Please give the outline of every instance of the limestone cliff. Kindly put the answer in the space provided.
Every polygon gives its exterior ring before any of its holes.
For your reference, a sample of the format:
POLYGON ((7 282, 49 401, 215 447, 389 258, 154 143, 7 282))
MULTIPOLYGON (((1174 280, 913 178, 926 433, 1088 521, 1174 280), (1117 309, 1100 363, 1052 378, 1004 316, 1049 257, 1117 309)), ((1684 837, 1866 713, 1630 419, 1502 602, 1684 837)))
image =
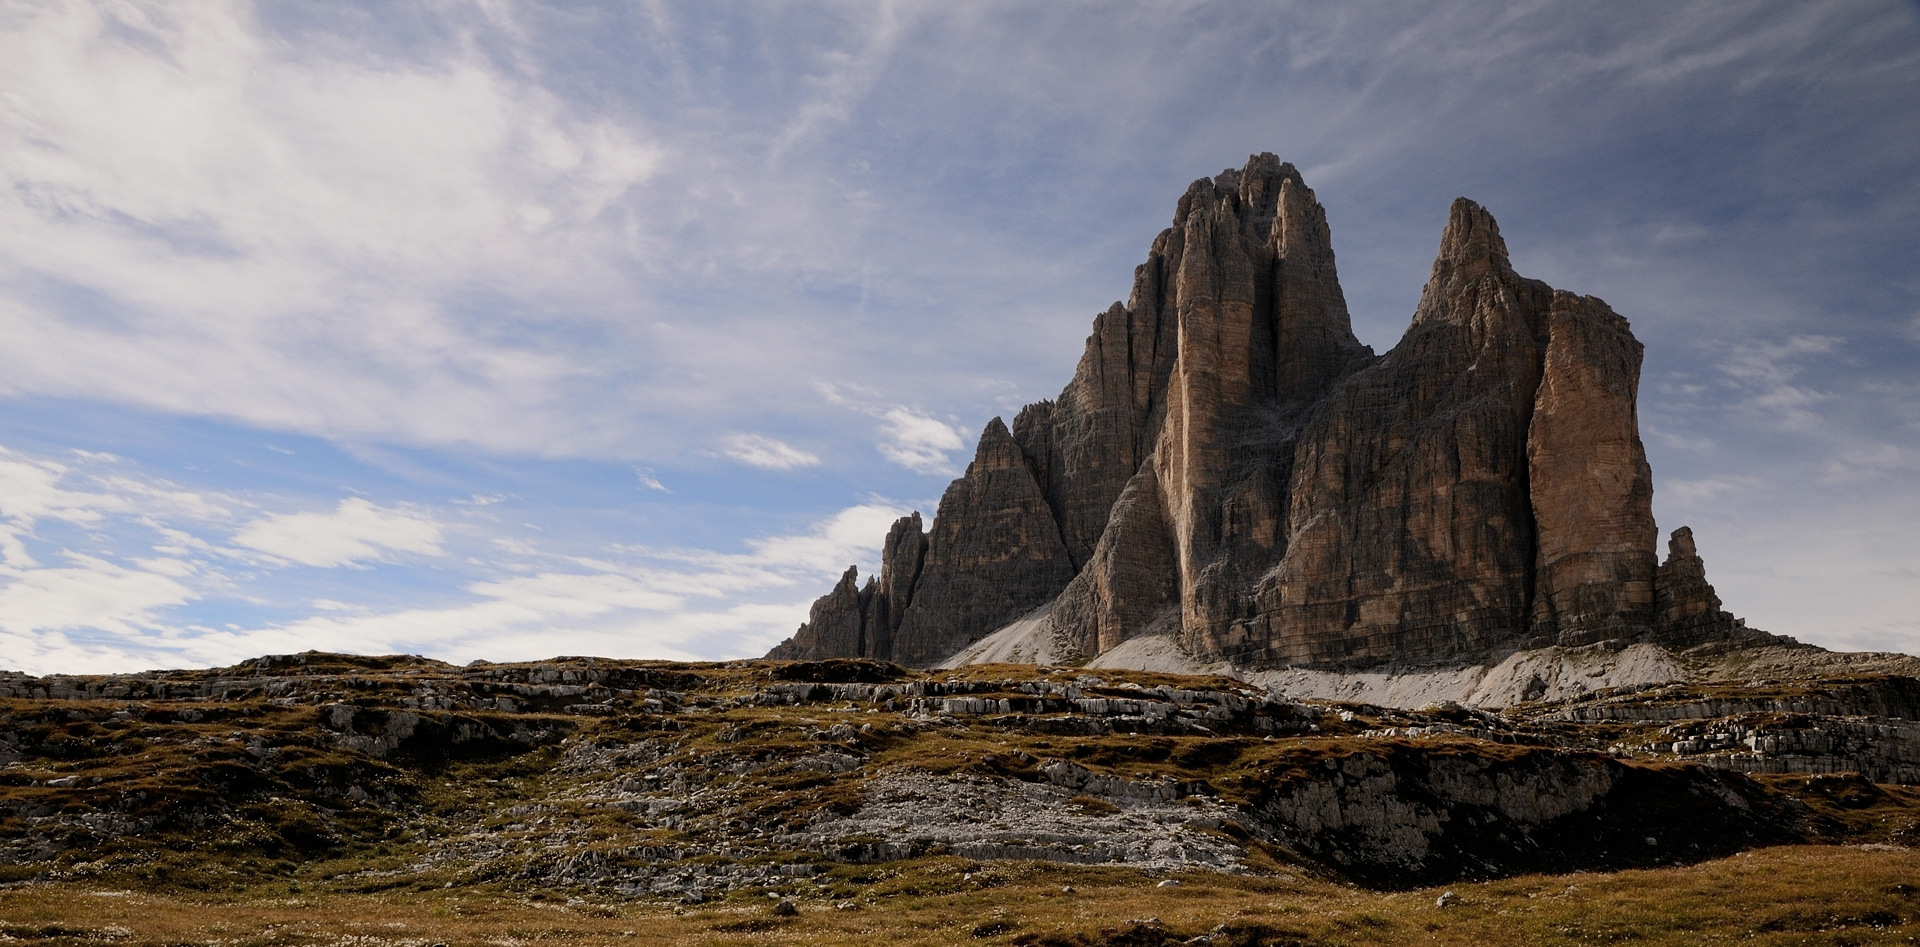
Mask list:
POLYGON ((1074 377, 1057 398, 1022 409, 1009 432, 998 418, 988 425, 975 461, 944 497, 930 537, 895 525, 880 580, 857 592, 851 571, 774 657, 862 656, 929 665, 1050 601, 1045 626, 1054 639, 1090 657, 1143 634, 1172 634, 1192 654, 1261 666, 1348 667, 1386 662, 1467 660, 1533 646, 1726 637, 1734 619, 1719 610, 1688 540, 1656 571, 1651 475, 1639 437, 1635 404, 1642 346, 1606 303, 1517 275, 1492 215, 1466 198, 1455 201, 1412 325, 1395 349, 1378 358, 1352 335, 1324 210, 1293 167, 1263 154, 1188 189, 1135 275, 1131 297, 1099 314, 1074 377))

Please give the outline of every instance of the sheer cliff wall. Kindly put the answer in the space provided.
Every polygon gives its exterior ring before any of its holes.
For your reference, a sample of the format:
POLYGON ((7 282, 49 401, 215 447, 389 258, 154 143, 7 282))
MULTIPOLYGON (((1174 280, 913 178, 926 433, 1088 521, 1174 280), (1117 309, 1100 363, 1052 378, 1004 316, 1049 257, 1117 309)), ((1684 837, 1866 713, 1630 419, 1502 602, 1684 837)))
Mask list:
POLYGON ((1642 350, 1626 321, 1602 302, 1517 275, 1492 215, 1464 197, 1453 204, 1432 272, 1405 337, 1381 357, 1352 335, 1324 209, 1293 167, 1266 154, 1189 188, 1136 273, 1129 300, 1099 313, 1074 377, 1059 396, 987 425, 972 464, 943 496, 930 534, 916 514, 895 524, 884 543, 882 575, 859 588, 854 570, 815 605, 809 620, 771 658, 867 657, 926 666, 1043 607, 1050 632, 1090 657, 1141 634, 1171 634, 1195 655, 1259 666, 1354 667, 1393 661, 1469 660, 1526 647, 1651 640, 1689 643, 1749 633, 1714 599, 1688 533, 1676 534, 1669 566, 1657 568, 1651 473, 1639 438, 1635 405, 1642 350))

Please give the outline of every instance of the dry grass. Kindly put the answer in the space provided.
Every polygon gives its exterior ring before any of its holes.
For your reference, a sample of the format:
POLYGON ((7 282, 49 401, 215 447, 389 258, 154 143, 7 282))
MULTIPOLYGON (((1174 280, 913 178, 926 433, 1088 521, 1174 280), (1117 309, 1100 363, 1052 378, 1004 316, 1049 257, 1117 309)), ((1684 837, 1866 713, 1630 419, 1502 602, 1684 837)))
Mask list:
POLYGON ((216 896, 111 890, 73 883, 32 883, 0 889, 0 943, 154 945, 338 945, 407 947, 534 944, 805 944, 886 947, 956 943, 1066 945, 1179 943, 1213 930, 1221 943, 1537 945, 1610 943, 1903 944, 1920 942, 1920 851, 1874 847, 1776 847, 1683 868, 1518 878, 1448 887, 1457 896, 1444 908, 1435 906, 1440 888, 1384 894, 1305 878, 1190 875, 1168 888, 1139 873, 1026 863, 970 864, 952 858, 842 871, 811 896, 797 897, 798 917, 778 917, 770 899, 741 896, 700 908, 528 896, 488 889, 366 894, 308 890, 292 894, 283 885, 216 896))

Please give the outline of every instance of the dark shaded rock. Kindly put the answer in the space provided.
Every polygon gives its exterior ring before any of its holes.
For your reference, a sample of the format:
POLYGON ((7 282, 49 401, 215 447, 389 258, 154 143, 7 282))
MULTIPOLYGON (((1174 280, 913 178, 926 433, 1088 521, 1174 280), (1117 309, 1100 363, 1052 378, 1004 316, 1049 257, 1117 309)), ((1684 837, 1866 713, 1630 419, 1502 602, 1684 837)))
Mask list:
POLYGON ((1668 559, 1659 568, 1654 582, 1659 636, 1673 645, 1689 645, 1721 640, 1750 638, 1773 639, 1771 635, 1747 628, 1745 622, 1723 609, 1721 600, 1706 577, 1703 559, 1699 556, 1691 529, 1683 525, 1670 535, 1668 559))
POLYGON ((1177 561, 1152 464, 1143 466, 1117 500, 1109 525, 1086 566, 1059 597, 1049 618, 1054 627, 1069 631, 1081 654, 1092 656, 1153 628, 1177 627, 1178 575, 1177 561))
POLYGON ((766 657, 783 660, 807 660, 823 657, 867 657, 864 627, 868 602, 872 599, 872 584, 864 594, 856 587, 857 568, 850 566, 833 590, 815 601, 810 611, 809 620, 799 628, 795 635, 774 648, 766 657))
POLYGON ((1319 665, 1471 657, 1523 644, 1531 626, 1550 643, 1559 636, 1558 616, 1567 611, 1576 631, 1606 627, 1612 637, 1644 634, 1650 622, 1651 487, 1632 412, 1640 348, 1600 301, 1563 293, 1513 273, 1497 225, 1483 208, 1462 198, 1454 203, 1433 271, 1406 337, 1384 358, 1339 384, 1301 438, 1291 490, 1290 537, 1285 558, 1260 588, 1259 618, 1201 649, 1263 663, 1319 665), (1536 473, 1548 488, 1544 522, 1529 487, 1536 473), (1549 353, 1553 352, 1554 383, 1541 386, 1549 353), (1535 431, 1536 399, 1548 409, 1535 431), (1598 457, 1611 468, 1587 469, 1598 457))
POLYGON ((1026 463, 1025 456, 1006 427, 997 417, 987 425, 970 466, 945 492, 928 541, 921 570, 893 636, 891 660, 907 666, 929 666, 1014 619, 1054 599, 1073 576, 1073 568, 1052 515, 1026 463))
POLYGON ((904 670, 889 663, 856 659, 829 659, 820 661, 799 661, 774 667, 769 674, 773 680, 816 683, 875 683, 897 679, 905 674, 904 670))
POLYGON ((1456 201, 1433 272, 1406 337, 1385 357, 1341 384, 1302 436, 1292 482, 1291 531, 1286 558, 1260 589, 1260 618, 1212 649, 1249 659, 1289 664, 1321 664, 1462 654, 1485 650, 1526 624, 1533 550, 1523 445, 1539 369, 1539 316, 1551 291, 1518 278, 1506 264, 1505 247, 1489 215, 1476 205, 1456 201))
POLYGON ((891 661, 893 653, 893 639, 904 614, 912 602, 913 589, 919 578, 928 546, 928 539, 923 529, 920 514, 916 512, 896 521, 890 529, 883 546, 882 569, 867 615, 866 657, 891 661))

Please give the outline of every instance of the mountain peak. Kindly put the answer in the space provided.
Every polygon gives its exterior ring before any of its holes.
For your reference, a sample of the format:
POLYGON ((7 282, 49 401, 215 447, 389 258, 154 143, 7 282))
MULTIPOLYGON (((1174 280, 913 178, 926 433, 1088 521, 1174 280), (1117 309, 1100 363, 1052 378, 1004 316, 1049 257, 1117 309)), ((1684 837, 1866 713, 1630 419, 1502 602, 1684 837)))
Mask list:
POLYGON ((1091 657, 1140 636, 1170 636, 1190 655, 1257 666, 1353 667, 1388 662, 1465 662, 1533 646, 1752 637, 1719 607, 1686 534, 1676 537, 1677 562, 1657 565, 1650 471, 1638 434, 1635 402, 1642 350, 1625 322, 1602 302, 1515 275, 1493 215, 1465 197, 1452 202, 1433 273, 1404 340, 1382 357, 1355 340, 1336 270, 1327 214, 1295 167, 1266 152, 1186 190, 1171 227, 1155 238, 1126 303, 1098 313, 1075 375, 1059 396, 987 424, 967 472, 949 487, 924 541, 917 520, 889 533, 885 568, 870 597, 854 592, 851 577, 822 600, 807 628, 839 628, 832 641, 862 641, 860 652, 778 649, 778 656, 867 657, 930 666, 1001 628, 1022 628, 1091 657))

